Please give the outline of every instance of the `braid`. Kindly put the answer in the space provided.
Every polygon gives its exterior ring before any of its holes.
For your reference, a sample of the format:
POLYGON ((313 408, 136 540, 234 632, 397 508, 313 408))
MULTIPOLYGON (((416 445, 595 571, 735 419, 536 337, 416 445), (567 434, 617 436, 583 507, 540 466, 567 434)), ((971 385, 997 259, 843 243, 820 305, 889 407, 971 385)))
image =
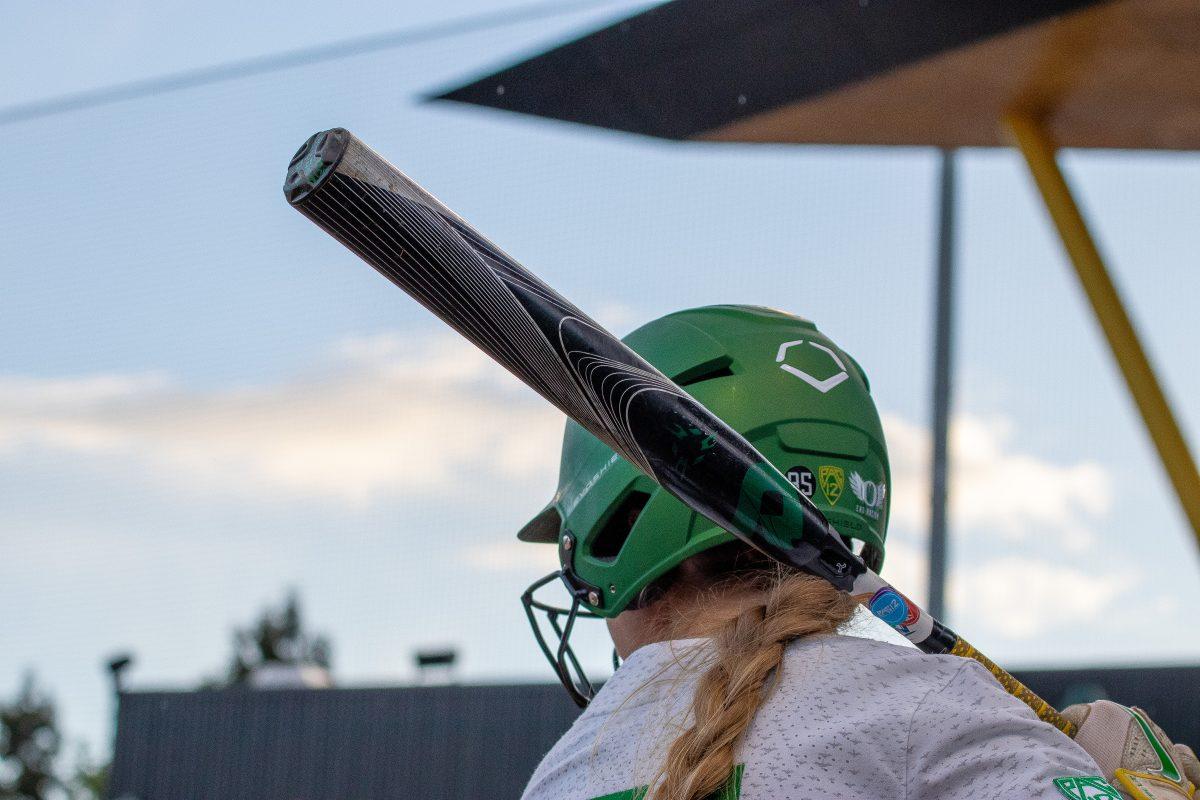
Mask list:
POLYGON ((775 571, 767 580, 762 602, 718 623, 714 636, 715 655, 711 664, 698 680, 692 703, 693 723, 670 747, 652 800, 704 800, 726 784, 733 770, 737 740, 746 729, 765 698, 768 681, 774 672, 776 681, 787 643, 803 636, 833 633, 852 616, 855 605, 851 597, 822 580, 808 575, 775 571))

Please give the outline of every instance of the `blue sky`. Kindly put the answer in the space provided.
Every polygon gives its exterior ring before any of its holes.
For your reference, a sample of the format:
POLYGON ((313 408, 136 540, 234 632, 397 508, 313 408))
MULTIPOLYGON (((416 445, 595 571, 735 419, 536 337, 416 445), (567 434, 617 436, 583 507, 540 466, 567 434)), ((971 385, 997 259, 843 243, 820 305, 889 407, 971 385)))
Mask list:
MULTIPOLYGON (((69 734, 105 748, 108 710, 101 660, 122 647, 137 652, 133 686, 188 686, 223 669, 231 630, 295 586, 315 627, 334 639, 336 679, 346 684, 409 681, 413 648, 449 642, 462 649, 464 680, 548 679, 516 599, 549 566, 546 552, 512 543, 513 532, 552 492, 561 417, 284 204, 279 188, 288 157, 314 129, 348 126, 562 292, 622 333, 663 312, 716 301, 769 304, 809 316, 865 366, 887 423, 894 470, 892 546, 885 574, 921 598, 935 157, 932 151, 674 144, 418 100, 419 94, 478 74, 639 6, 619 3, 541 21, 7 126, 0 283, 0 692, 11 693, 28 668, 58 697, 69 734)), ((951 622, 997 659, 1015 665, 1197 660, 1200 652, 1187 611, 1200 603, 1200 558, 1019 161, 1005 150, 961 154, 960 300, 951 622)), ((505 7, 463 0, 432 5, 349 2, 332 18, 327 5, 98 3, 53 16, 40 3, 2 2, 0 106, 340 39, 438 22, 505 7)), ((1200 158, 1191 154, 1070 153, 1063 157, 1191 441, 1200 421, 1191 301, 1200 291, 1194 209, 1200 206, 1200 158)), ((596 636, 591 662, 606 661, 596 636)))

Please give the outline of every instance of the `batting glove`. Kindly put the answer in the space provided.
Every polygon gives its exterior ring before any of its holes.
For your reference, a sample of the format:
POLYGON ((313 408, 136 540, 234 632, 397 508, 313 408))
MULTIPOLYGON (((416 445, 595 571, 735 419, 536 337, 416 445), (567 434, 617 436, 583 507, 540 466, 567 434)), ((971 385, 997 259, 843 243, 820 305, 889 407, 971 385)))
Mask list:
POLYGON ((1200 762, 1190 747, 1173 743, 1142 709, 1125 707, 1105 699, 1087 704, 1073 705, 1061 711, 1062 715, 1079 726, 1075 741, 1091 755, 1104 772, 1106 778, 1130 800, 1200 800, 1195 787, 1200 784, 1200 762))

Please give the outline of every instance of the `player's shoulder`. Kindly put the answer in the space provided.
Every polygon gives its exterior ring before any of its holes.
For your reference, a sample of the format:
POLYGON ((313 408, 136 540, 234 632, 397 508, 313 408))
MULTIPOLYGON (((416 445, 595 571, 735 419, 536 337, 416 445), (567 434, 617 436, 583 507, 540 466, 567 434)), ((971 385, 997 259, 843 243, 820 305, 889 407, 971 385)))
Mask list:
POLYGON ((991 674, 979 663, 958 656, 925 654, 915 648, 857 636, 842 635, 814 637, 793 642, 786 651, 784 666, 811 683, 828 685, 835 692, 856 694, 859 703, 872 707, 886 707, 906 715, 918 714, 922 707, 942 703, 971 705, 1004 713, 1035 717, 1030 709, 1003 689, 991 674))
POLYGON ((861 743, 864 753, 905 740, 909 727, 924 698, 940 692, 951 683, 966 662, 961 658, 924 655, 915 649, 852 635, 811 636, 789 643, 774 688, 760 712, 761 722, 757 727, 773 726, 780 729, 794 727, 799 717, 810 735, 826 735, 841 748, 861 743))
POLYGON ((768 797, 765 787, 786 780, 789 786, 799 780, 814 797, 903 797, 909 767, 907 745, 910 729, 925 697, 950 683, 963 660, 926 656, 915 649, 848 635, 809 636, 789 643, 772 689, 746 732, 742 746, 750 797, 768 797))
POLYGON ((959 657, 926 655, 912 648, 851 636, 827 636, 798 641, 788 647, 779 683, 752 727, 758 729, 758 745, 776 740, 787 743, 798 760, 816 752, 823 763, 842 758, 855 765, 855 780, 870 789, 860 796, 906 796, 916 798, 1028 798, 1057 796, 1054 781, 1060 777, 1099 775, 1097 766, 1075 743, 1041 720, 1025 705, 1005 692, 981 664, 959 657))
MULTIPOLYGON (((864 690, 885 689, 889 686, 902 687, 905 694, 911 694, 922 686, 927 690, 937 690, 959 677, 968 661, 954 656, 925 654, 912 647, 846 634, 828 636, 808 637, 790 643, 785 654, 784 668, 792 667, 811 675, 830 673, 840 684, 864 690)), ((979 676, 972 672, 968 679, 972 684, 979 676)), ((980 668, 984 677, 991 678, 980 668)))
POLYGON ((843 725, 868 729, 881 738, 906 736, 910 726, 928 710, 927 706, 948 702, 1002 709, 1032 715, 1024 705, 1007 694, 985 670, 975 662, 955 656, 925 654, 913 648, 855 636, 837 635, 809 637, 788 644, 772 704, 784 709, 809 709, 818 714, 825 710, 837 715, 843 725))

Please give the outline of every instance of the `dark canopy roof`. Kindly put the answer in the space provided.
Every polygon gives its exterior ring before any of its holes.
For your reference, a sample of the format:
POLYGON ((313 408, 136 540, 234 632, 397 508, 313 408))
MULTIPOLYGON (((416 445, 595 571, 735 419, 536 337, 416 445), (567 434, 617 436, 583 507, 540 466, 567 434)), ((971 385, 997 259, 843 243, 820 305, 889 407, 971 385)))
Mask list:
POLYGON ((1200 4, 1192 0, 887 0, 674 0, 443 94, 440 98, 670 139, 867 144, 982 146, 1002 144, 998 119, 1013 107, 1043 115, 1050 133, 1064 146, 1200 150, 1200 4))

